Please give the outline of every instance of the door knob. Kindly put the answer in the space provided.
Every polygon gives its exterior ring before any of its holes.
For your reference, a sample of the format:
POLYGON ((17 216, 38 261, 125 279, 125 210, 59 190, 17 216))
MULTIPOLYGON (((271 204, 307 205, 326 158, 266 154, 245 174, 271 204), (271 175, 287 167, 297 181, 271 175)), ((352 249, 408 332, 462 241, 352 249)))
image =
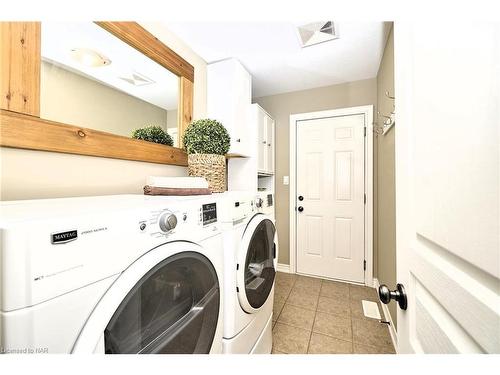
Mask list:
POLYGON ((305 200, 304 199, 304 197, 300 195, 299 197, 298 195, 298 200, 301 201, 305 200))
POLYGON ((392 291, 385 285, 380 285, 378 290, 380 301, 385 304, 387 304, 392 300, 397 301, 399 306, 402 310, 407 310, 407 297, 404 286, 398 283, 396 291, 392 291))
POLYGON ((299 206, 298 209, 299 212, 303 212, 304 210, 305 209, 301 206, 299 206))

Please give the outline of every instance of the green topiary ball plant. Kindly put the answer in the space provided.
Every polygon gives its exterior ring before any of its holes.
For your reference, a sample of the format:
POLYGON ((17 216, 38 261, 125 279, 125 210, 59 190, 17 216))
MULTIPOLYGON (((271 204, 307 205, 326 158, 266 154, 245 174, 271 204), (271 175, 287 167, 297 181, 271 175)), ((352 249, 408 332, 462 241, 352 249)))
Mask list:
POLYGON ((183 140, 184 148, 188 154, 213 154, 224 155, 229 151, 230 145, 230 137, 224 126, 219 121, 208 119, 201 119, 192 122, 184 132, 183 140))
POLYGON ((173 139, 164 129, 159 126, 148 126, 143 128, 135 129, 132 133, 132 138, 162 144, 170 146, 173 146, 173 139))

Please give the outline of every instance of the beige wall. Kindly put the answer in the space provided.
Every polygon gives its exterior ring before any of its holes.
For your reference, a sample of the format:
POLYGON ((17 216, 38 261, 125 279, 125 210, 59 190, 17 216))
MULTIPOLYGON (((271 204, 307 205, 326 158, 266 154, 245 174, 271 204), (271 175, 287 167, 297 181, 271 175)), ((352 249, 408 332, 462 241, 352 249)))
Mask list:
POLYGON ((144 126, 155 125, 167 129, 167 111, 164 109, 127 94, 91 79, 44 61, 41 68, 41 78, 40 117, 46 119, 90 128, 130 137, 133 130, 144 126))
POLYGON ((257 98, 253 100, 259 104, 276 120, 276 221, 280 244, 279 263, 289 264, 289 186, 283 184, 283 176, 289 176, 289 118, 290 114, 302 113, 364 105, 376 105, 377 98, 376 87, 376 78, 366 80, 294 92, 257 98))
POLYGON ((169 110, 167 114, 167 128, 177 128, 178 126, 178 111, 176 110, 169 110))
MULTIPOLYGON (((187 175, 187 168, 142 162, 137 162, 48 152, 0 148, 0 172, 1 176, 0 189, 0 199, 5 200, 47 198, 77 196, 134 193, 141 193, 147 175, 160 175, 164 176, 181 175, 187 175)), ((141 23, 144 27, 194 66, 195 70, 194 99, 194 118, 200 118, 206 116, 206 62, 193 52, 189 47, 163 26, 158 23, 141 23)))
MULTIPOLYGON (((377 178, 375 182, 377 187, 377 195, 376 226, 375 230, 377 234, 375 244, 378 254, 377 261, 377 278, 381 284, 387 284, 390 288, 394 289, 396 285, 396 236, 395 231, 396 227, 395 214, 395 139, 396 125, 384 135, 380 135, 376 139, 378 153, 377 164, 377 178)), ((391 29, 377 77, 377 86, 378 110, 383 114, 388 114, 394 110, 394 101, 386 97, 385 92, 387 91, 394 96, 394 43, 393 32, 391 29)), ((396 303, 390 302, 389 309, 393 320, 396 325, 396 303)), ((378 118, 378 122, 383 123, 383 118, 378 118)))

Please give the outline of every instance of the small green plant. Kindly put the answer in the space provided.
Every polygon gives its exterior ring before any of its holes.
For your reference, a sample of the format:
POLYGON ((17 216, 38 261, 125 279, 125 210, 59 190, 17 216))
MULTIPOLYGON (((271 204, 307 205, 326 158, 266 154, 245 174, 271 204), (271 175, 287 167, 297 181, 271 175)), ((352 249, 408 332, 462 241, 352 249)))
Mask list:
POLYGON ((188 154, 213 154, 224 155, 229 151, 230 145, 230 137, 224 126, 218 121, 210 119, 201 119, 192 122, 184 132, 183 140, 184 148, 188 154))
POLYGON ((148 126, 141 128, 135 129, 132 133, 132 138, 162 144, 170 146, 173 146, 173 140, 171 136, 163 129, 159 126, 148 126))

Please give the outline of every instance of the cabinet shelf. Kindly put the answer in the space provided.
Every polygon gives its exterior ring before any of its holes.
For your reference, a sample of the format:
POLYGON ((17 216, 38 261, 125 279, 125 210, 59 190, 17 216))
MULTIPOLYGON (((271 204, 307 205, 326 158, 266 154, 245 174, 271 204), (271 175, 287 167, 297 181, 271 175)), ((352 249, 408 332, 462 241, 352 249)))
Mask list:
POLYGON ((239 158, 247 158, 251 157, 246 155, 235 153, 229 153, 225 155, 226 159, 239 158))

